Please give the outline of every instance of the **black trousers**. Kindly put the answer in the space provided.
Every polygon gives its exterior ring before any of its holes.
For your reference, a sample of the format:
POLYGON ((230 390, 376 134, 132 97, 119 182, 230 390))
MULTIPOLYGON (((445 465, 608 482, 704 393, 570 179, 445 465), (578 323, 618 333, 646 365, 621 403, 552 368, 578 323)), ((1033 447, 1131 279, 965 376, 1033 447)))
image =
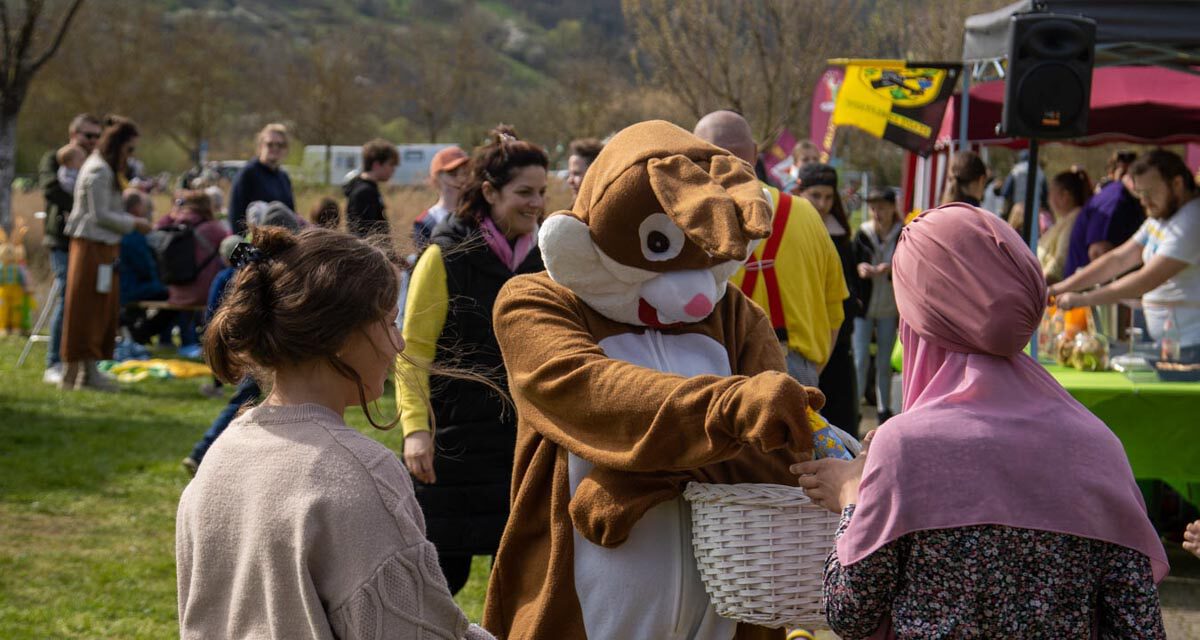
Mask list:
POLYGON ((469 578, 473 556, 467 555, 448 555, 438 554, 439 565, 445 577, 452 595, 456 595, 465 585, 469 578))
POLYGON ((855 368, 853 360, 851 342, 846 340, 836 343, 830 359, 819 378, 819 387, 826 397, 826 404, 820 412, 830 423, 857 437, 860 417, 859 411, 860 407, 855 368))

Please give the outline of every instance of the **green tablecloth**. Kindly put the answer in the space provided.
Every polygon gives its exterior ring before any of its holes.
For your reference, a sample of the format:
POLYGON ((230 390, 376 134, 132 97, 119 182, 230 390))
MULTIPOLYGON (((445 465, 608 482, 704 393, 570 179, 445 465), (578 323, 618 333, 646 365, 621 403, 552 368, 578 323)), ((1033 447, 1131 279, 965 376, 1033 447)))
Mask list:
POLYGON ((1140 480, 1162 480, 1195 505, 1200 506, 1200 383, 1167 383, 1155 381, 1135 384, 1118 372, 1082 372, 1054 365, 1046 365, 1047 369, 1077 400, 1105 422, 1123 443, 1135 476, 1140 480))

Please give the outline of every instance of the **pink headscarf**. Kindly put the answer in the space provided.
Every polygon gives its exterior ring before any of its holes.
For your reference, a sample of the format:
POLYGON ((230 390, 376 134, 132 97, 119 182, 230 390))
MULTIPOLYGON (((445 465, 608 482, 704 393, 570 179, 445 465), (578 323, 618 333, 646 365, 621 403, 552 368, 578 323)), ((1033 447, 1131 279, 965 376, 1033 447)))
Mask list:
POLYGON ((1109 542, 1139 551, 1150 558, 1156 583, 1169 571, 1165 551, 1147 517, 1144 504, 1121 443, 1107 427, 1068 394, 1046 370, 1022 351, 1042 315, 1047 292, 1038 262, 1013 229, 992 214, 959 202, 925 212, 905 227, 891 263, 904 347, 904 411, 879 430, 870 447, 855 513, 837 548, 842 565, 852 565, 887 544, 915 531, 983 525, 998 525, 1062 533, 1109 542))

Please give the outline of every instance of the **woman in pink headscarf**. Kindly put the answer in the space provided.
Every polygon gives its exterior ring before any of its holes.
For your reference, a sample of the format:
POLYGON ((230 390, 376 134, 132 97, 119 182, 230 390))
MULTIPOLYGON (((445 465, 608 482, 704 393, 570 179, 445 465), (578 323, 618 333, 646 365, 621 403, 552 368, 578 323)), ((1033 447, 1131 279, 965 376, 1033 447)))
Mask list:
POLYGON ((893 259, 894 284, 904 346, 904 411, 873 434, 867 454, 851 462, 828 459, 794 465, 802 486, 817 503, 843 515, 835 547, 826 564, 824 594, 829 624, 843 638, 1165 638, 1156 585, 1167 573, 1166 555, 1149 521, 1121 443, 1104 424, 1069 396, 1044 369, 1022 351, 1043 314, 1046 291, 1039 263, 1013 230, 993 215, 968 205, 954 204, 927 211, 904 229, 893 259))

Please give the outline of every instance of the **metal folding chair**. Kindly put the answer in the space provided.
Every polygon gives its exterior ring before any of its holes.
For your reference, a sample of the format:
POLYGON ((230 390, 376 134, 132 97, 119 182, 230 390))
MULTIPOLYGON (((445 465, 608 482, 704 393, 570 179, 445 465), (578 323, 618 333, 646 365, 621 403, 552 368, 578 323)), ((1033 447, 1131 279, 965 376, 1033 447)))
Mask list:
POLYGON ((61 280, 54 278, 49 294, 46 300, 47 304, 43 304, 39 316, 32 329, 31 334, 27 340, 20 355, 16 366, 19 368, 23 366, 35 343, 40 342, 49 342, 49 335, 40 333, 47 327, 53 314, 62 302, 60 295, 62 287, 61 280))

